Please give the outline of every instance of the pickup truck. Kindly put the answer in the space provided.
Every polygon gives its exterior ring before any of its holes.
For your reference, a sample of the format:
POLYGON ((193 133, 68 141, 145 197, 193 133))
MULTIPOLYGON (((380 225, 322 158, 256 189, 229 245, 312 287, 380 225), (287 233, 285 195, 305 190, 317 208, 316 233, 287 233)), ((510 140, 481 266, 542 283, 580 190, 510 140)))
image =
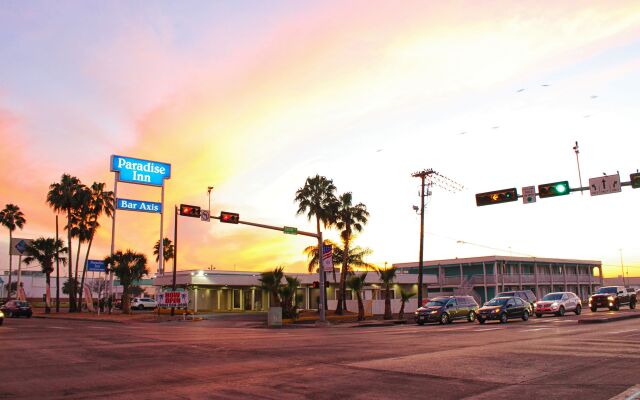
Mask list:
POLYGON ((598 308, 606 307, 615 311, 619 310, 621 306, 629 306, 630 309, 635 309, 637 300, 635 292, 631 292, 622 286, 606 286, 598 289, 589 299, 589 306, 592 312, 596 312, 598 308))

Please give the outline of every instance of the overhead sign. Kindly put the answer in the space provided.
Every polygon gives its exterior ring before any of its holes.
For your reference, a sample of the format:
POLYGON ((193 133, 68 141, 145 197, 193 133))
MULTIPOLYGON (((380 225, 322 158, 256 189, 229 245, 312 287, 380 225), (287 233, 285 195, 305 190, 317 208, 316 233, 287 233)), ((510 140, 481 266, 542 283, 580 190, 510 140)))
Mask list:
POLYGON ((155 213, 162 213, 162 204, 155 202, 124 199, 119 199, 116 199, 117 206, 116 204, 117 209, 136 211, 148 212, 155 213))
POLYGON ((528 186, 526 187, 522 187, 522 196, 523 202, 524 204, 528 204, 536 202, 536 199, 535 186, 528 186))
POLYGON ((27 247, 27 245, 31 244, 32 240, 30 239, 16 238, 12 238, 11 240, 10 251, 10 255, 24 255, 24 253, 27 247))
POLYGON ((104 261, 100 260, 88 260, 87 263, 87 271, 92 272, 106 272, 106 269, 104 261))
POLYGON ((210 222, 210 212, 207 210, 201 210, 200 216, 201 220, 202 221, 206 222, 210 222))
POLYGON ((188 305, 188 292, 181 292, 175 291, 173 292, 160 292, 157 296, 157 302, 160 307, 167 307, 186 308, 188 305))
POLYGON ((298 231, 298 229, 294 227, 289 227, 285 226, 283 229, 283 231, 286 235, 287 234, 297 235, 298 231))
POLYGON ((332 272, 334 268, 333 263, 333 256, 332 245, 323 245, 322 248, 323 248, 322 261, 323 270, 326 272, 332 272))
POLYGON ((115 155, 111 155, 111 172, 118 172, 118 180, 124 182, 156 186, 164 186, 164 179, 170 179, 171 175, 171 165, 167 163, 158 162, 115 155))
POLYGON ((618 173, 614 175, 606 175, 601 177, 591 178, 589 179, 590 195, 594 196, 621 192, 620 177, 618 173))

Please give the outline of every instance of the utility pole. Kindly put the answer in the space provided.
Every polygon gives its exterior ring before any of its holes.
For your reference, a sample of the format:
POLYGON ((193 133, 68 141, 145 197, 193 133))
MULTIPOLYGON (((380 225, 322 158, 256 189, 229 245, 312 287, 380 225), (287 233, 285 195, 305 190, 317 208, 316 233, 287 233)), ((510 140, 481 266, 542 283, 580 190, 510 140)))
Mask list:
POLYGON ((208 194, 208 207, 209 215, 211 215, 211 192, 214 187, 212 186, 208 186, 207 190, 208 194))
POLYGON ((580 166, 579 161, 579 148, 577 140, 573 149, 574 150, 576 155, 577 165, 579 177, 580 189, 581 195, 583 195, 583 192, 584 188, 582 187, 581 174, 580 166))
POLYGON ((413 177, 419 177, 421 180, 421 191, 420 195, 421 199, 420 212, 421 219, 420 232, 419 257, 418 274, 418 307, 422 307, 423 293, 423 271, 424 267, 423 263, 424 247, 424 219, 425 197, 431 195, 431 191, 430 189, 434 184, 450 192, 457 192, 462 190, 463 186, 460 184, 440 174, 432 169, 427 169, 416 172, 411 175, 413 177), (427 189, 425 193, 425 185, 427 189))
POLYGON ((623 257, 622 253, 622 249, 619 249, 620 253, 621 266, 622 274, 622 278, 623 286, 627 287, 626 286, 626 283, 624 270, 623 257))
MULTIPOLYGON (((172 291, 175 292, 176 290, 177 266, 177 259, 178 241, 177 243, 178 235, 178 207, 176 204, 174 207, 174 245, 173 266, 172 287, 172 291)), ((171 316, 175 315, 175 309, 173 306, 171 309, 171 316)))

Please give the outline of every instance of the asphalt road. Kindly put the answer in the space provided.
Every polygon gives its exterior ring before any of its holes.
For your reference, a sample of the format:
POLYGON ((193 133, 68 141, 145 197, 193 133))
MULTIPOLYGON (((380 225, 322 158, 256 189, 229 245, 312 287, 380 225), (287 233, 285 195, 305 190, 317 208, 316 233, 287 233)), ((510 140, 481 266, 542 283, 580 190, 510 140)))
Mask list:
POLYGON ((0 398, 28 399, 219 399, 255 398, 260 399, 407 399, 608 399, 640 383, 640 319, 601 324, 578 324, 575 316, 511 321, 507 325, 458 322, 448 325, 361 327, 301 327, 277 329, 257 328, 255 322, 208 321, 122 324, 44 319, 10 319, 0 329, 0 398))

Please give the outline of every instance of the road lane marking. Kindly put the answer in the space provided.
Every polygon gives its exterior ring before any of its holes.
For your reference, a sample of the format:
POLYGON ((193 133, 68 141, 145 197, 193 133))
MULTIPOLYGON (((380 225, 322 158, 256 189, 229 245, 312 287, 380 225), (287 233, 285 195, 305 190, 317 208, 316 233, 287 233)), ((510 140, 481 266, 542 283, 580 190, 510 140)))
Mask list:
POLYGON ((68 327, 54 326, 50 326, 47 328, 58 329, 69 330, 73 328, 68 327))
POLYGON ((615 331, 610 333, 613 334, 617 334, 633 332, 639 332, 639 330, 637 329, 628 329, 630 330, 615 331))
POLYGON ((526 332, 537 331, 541 330, 552 329, 548 327, 541 327, 539 328, 526 329, 522 330, 522 332, 526 332))
POLYGON ((471 331, 474 332, 483 332, 497 330, 502 330, 506 328, 497 327, 495 328, 477 328, 471 331))

